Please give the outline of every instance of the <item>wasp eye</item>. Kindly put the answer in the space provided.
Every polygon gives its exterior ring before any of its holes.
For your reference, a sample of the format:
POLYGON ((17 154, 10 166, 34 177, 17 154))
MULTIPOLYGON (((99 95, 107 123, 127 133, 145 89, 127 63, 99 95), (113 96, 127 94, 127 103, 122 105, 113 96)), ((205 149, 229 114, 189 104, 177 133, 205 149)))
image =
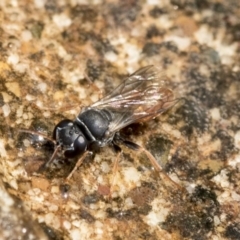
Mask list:
POLYGON ((74 145, 75 152, 77 152, 79 154, 83 153, 86 149, 87 145, 86 139, 81 135, 79 135, 79 137, 75 140, 74 145))
POLYGON ((73 148, 65 150, 64 154, 66 158, 74 158, 81 155, 83 153, 84 153, 87 147, 87 142, 85 138, 80 134, 75 140, 73 144, 73 148))

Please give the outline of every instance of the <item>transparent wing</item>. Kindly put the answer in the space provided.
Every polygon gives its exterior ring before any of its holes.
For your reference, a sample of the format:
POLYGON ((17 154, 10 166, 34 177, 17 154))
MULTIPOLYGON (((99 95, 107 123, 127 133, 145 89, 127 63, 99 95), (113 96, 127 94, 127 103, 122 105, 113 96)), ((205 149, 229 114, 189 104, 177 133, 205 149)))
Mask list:
POLYGON ((111 93, 92 105, 91 108, 103 109, 107 110, 111 113, 112 119, 109 129, 110 133, 116 132, 130 124, 136 122, 145 121, 165 111, 172 106, 175 102, 173 93, 170 89, 166 87, 166 82, 167 78, 162 74, 154 66, 150 65, 142 68, 138 70, 127 78, 111 93))

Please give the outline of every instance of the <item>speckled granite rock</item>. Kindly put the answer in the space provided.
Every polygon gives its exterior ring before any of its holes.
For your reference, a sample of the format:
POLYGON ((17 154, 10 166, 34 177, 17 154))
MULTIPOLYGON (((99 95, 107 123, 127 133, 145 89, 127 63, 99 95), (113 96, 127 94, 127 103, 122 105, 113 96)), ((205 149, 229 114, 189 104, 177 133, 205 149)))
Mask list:
POLYGON ((2 0, 0 4, 0 133, 1 177, 9 193, 19 200, 11 200, 11 216, 7 212, 9 195, 1 193, 0 224, 3 239, 26 239, 26 235, 11 236, 9 232, 27 229, 34 239, 126 239, 240 239, 240 173, 240 119, 240 70, 239 66, 240 26, 240 4, 238 0, 223 1, 191 0, 104 1, 98 0, 88 1, 74 0, 50 1, 2 0), (152 64, 160 68, 169 79, 167 83, 179 98, 184 98, 168 112, 146 123, 131 126, 121 132, 131 140, 143 146, 153 154, 167 175, 155 173, 146 156, 124 148, 117 174, 113 174, 112 168, 116 153, 107 147, 92 155, 88 156, 69 181, 64 180, 74 164, 58 156, 52 168, 42 170, 41 166, 52 156, 54 145, 42 136, 19 132, 20 129, 29 129, 51 137, 55 125, 63 118, 74 119, 83 106, 87 106, 98 100, 100 95, 110 92, 129 74, 141 67, 152 64), (25 210, 35 221, 26 221, 25 210), (18 204, 26 205, 19 211, 18 204), (112 185, 111 197, 107 196, 112 185))
POLYGON ((38 223, 32 219, 28 211, 19 200, 16 199, 7 192, 2 182, 0 182, 0 191, 1 195, 0 202, 1 205, 0 210, 0 217, 1 215, 0 222, 1 229, 0 238, 3 239, 44 239, 48 239, 44 232, 38 223))

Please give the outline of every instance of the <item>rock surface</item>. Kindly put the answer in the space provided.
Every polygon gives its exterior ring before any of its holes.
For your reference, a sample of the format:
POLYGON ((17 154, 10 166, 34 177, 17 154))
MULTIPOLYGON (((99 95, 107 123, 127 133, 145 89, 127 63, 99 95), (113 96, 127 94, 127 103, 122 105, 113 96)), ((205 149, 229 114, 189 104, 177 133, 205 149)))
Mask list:
POLYGON ((25 1, 3 0, 0 5, 0 158, 1 189, 0 199, 0 239, 192 239, 196 240, 240 239, 240 154, 240 90, 239 86, 240 76, 240 2, 236 0, 225 1, 205 0, 160 1, 156 0, 141 1, 61 0, 25 1), (63 118, 75 119, 82 107, 87 106, 98 100, 100 96, 110 92, 129 75, 141 67, 152 64, 159 68, 168 79, 166 83, 174 92, 177 98, 184 98, 166 113, 150 121, 130 126, 121 132, 129 139, 143 146, 152 153, 163 169, 162 173, 155 173, 146 155, 124 148, 117 172, 112 171, 116 154, 109 146, 88 156, 69 181, 64 180, 74 163, 67 161, 59 154, 51 169, 43 169, 43 164, 52 157, 54 144, 44 136, 18 131, 24 129, 38 132, 51 138, 54 127, 63 118))

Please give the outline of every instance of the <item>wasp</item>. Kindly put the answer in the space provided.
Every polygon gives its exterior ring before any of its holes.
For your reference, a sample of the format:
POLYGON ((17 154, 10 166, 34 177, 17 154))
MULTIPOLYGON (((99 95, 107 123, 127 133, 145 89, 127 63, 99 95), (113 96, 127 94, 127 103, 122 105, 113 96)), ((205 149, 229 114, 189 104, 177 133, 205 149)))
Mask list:
POLYGON ((67 119, 60 121, 55 127, 53 131, 53 139, 55 147, 54 153, 46 165, 50 165, 60 150, 66 159, 77 158, 79 159, 73 170, 68 176, 69 179, 73 173, 80 165, 87 154, 95 149, 110 145, 121 152, 120 146, 124 145, 131 149, 138 151, 143 151, 147 155, 155 169, 160 172, 162 171, 160 166, 150 152, 135 143, 128 140, 121 136, 120 130, 128 126, 133 123, 143 122, 154 118, 158 115, 166 111, 174 105, 177 101, 172 90, 166 86, 166 78, 154 65, 150 65, 141 68, 129 76, 112 92, 90 106, 86 107, 82 110, 74 121, 67 119))

